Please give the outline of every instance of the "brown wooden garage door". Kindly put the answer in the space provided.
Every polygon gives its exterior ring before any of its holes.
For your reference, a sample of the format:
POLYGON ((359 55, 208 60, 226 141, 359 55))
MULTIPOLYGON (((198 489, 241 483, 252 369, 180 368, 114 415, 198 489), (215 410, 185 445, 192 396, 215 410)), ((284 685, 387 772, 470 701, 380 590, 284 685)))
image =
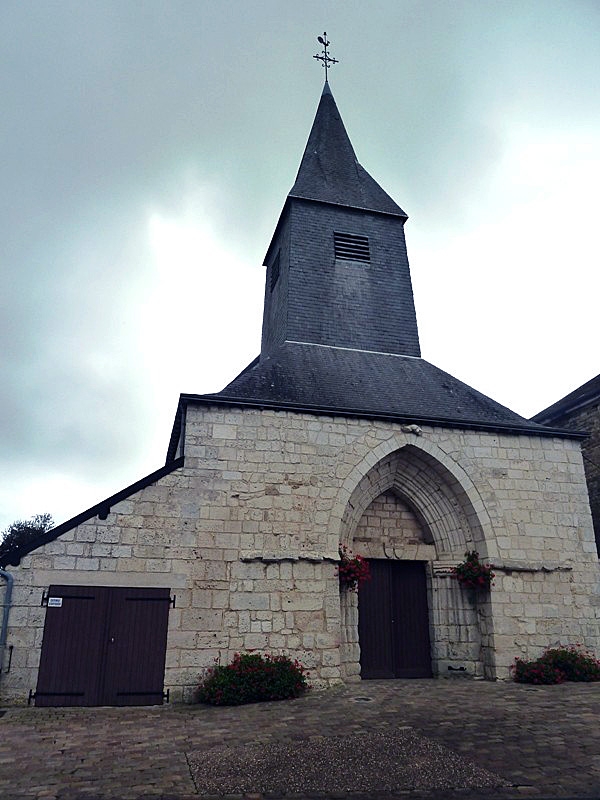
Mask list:
POLYGON ((364 583, 359 590, 359 630, 361 678, 368 679, 432 677, 425 565, 422 561, 369 560, 371 580, 364 583))
POLYGON ((35 700, 36 706, 148 705, 162 703, 170 592, 168 588, 93 587, 52 585, 49 589, 40 665, 35 700))

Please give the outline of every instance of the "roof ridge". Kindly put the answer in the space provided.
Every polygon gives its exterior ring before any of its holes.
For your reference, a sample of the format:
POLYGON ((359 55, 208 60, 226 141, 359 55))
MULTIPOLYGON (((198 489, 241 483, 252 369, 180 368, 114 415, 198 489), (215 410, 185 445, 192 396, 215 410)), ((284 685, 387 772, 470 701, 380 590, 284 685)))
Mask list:
POLYGON ((533 421, 551 420, 577 408, 585 405, 600 397, 600 374, 599 374, 570 392, 531 417, 533 421))

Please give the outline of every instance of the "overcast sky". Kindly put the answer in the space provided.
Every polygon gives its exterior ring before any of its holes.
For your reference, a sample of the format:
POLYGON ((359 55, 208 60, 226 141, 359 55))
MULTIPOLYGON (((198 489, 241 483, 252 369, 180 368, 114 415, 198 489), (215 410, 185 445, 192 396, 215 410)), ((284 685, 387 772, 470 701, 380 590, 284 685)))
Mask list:
POLYGON ((163 465, 179 393, 218 392, 259 352, 264 276, 262 261, 287 192, 292 187, 324 81, 316 36, 327 30, 336 64, 329 82, 360 162, 409 215, 406 230, 423 357, 528 418, 600 372, 598 344, 600 133, 600 3, 595 0, 467 0, 311 1, 3 0, 0 10, 2 109, 0 116, 2 211, 0 218, 0 529, 16 519, 50 511, 57 524, 163 465))

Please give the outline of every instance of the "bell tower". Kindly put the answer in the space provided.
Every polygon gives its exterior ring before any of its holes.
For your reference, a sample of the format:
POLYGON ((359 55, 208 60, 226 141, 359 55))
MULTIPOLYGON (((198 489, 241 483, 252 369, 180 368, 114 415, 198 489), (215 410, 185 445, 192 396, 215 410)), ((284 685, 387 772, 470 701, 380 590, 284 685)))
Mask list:
POLYGON ((358 162, 329 86, 326 81, 295 182, 288 196, 265 260, 267 266, 261 356, 271 355, 286 342, 420 357, 418 333, 404 233, 405 213, 358 162))
MULTIPOLYGON (((261 354, 216 396, 221 401, 313 413, 392 419, 418 426, 425 423, 498 430, 530 430, 533 424, 422 358, 404 232, 407 215, 359 163, 326 79, 295 182, 285 202, 264 261, 266 268, 261 354)), ((323 54, 316 56, 326 68, 334 61, 327 54, 327 35, 322 38, 323 54)))

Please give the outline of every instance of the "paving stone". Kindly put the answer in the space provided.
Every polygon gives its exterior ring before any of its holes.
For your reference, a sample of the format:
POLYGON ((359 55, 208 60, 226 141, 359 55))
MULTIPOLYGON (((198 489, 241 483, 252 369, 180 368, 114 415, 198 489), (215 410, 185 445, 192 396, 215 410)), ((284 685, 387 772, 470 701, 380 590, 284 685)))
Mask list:
POLYGON ((9 708, 0 720, 0 797, 4 800, 135 800, 146 796, 154 800, 187 800, 228 795, 233 800, 348 797, 357 800, 385 800, 400 796, 430 800, 507 800, 522 796, 556 800, 600 797, 600 684, 567 684, 544 687, 450 679, 446 680, 368 681, 288 701, 227 708, 196 706, 73 709, 9 708), (329 780, 334 771, 323 766, 321 779, 302 786, 296 758, 280 759, 281 781, 270 791, 260 789, 261 763, 282 752, 303 753, 308 764, 313 752, 326 764, 328 756, 343 760, 360 784, 360 791, 344 792, 329 780), (229 761, 230 770, 222 784, 201 787, 197 765, 208 759, 229 761), (455 785, 440 785, 441 756, 456 767, 455 785), (246 757, 252 758, 257 785, 248 786, 238 779, 246 757), (398 770, 398 744, 408 745, 405 773, 398 770), (472 775, 491 775, 479 786, 472 775), (398 785, 389 780, 395 773, 398 785))

